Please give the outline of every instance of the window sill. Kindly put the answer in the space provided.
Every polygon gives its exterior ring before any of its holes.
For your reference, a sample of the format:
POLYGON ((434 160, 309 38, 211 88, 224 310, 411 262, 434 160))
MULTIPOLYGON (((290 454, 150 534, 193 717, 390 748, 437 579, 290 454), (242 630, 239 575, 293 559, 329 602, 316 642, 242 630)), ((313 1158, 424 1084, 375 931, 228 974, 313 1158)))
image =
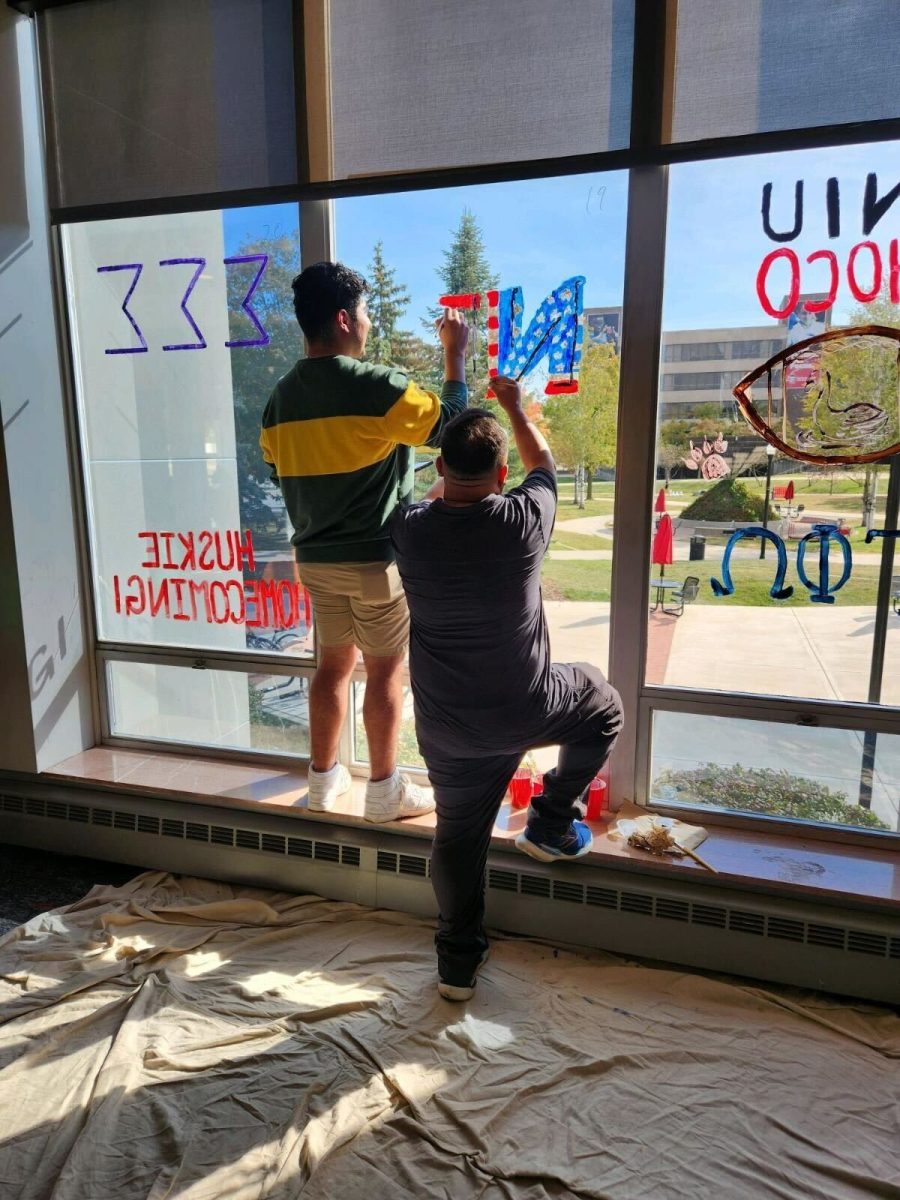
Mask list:
MULTIPOLYGON (((900 907, 900 852, 887 848, 843 845, 781 834, 707 826, 709 835, 700 852, 719 872, 714 875, 689 859, 658 859, 611 840, 606 833, 612 817, 591 824, 595 838, 593 851, 581 861, 587 865, 684 878, 686 873, 713 884, 827 900, 857 907, 888 909, 900 907)), ((72 784, 102 790, 178 799, 242 809, 260 809, 345 826, 363 825, 368 829, 384 828, 425 839, 431 837, 435 822, 433 814, 377 827, 363 819, 364 781, 354 780, 352 792, 343 798, 340 811, 324 814, 308 812, 306 771, 216 761, 174 754, 97 747, 62 761, 40 777, 47 782, 72 784)), ((491 841, 494 849, 508 848, 525 823, 525 811, 511 811, 508 802, 503 802, 491 841)))

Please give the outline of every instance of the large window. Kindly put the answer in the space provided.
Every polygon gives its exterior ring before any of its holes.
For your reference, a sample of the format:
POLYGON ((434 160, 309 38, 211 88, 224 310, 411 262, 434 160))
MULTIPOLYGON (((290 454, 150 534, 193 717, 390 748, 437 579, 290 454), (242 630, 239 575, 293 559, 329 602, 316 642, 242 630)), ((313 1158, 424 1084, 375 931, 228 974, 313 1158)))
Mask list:
MULTIPOLYGON (((665 710, 652 717, 651 795, 656 798, 896 830, 899 822, 895 739, 878 732, 900 698, 892 665, 900 652, 900 604, 878 594, 884 558, 894 556, 892 539, 866 538, 870 530, 897 529, 897 511, 887 509, 888 463, 808 465, 776 451, 741 416, 699 406, 682 416, 661 403, 657 433, 656 529, 651 549, 651 592, 646 681, 670 691, 665 710), (711 715, 728 693, 746 696, 744 714, 753 716, 752 696, 766 698, 767 715, 813 728, 711 715), (683 689, 693 708, 680 713, 671 689, 683 689), (796 701, 816 701, 816 708, 799 712, 796 701), (671 545, 657 528, 670 520, 671 545), (875 706, 852 714, 838 705, 875 706)), ((786 356, 753 385, 754 400, 784 442, 827 450, 854 421, 853 446, 874 445, 862 420, 897 427, 898 344, 887 335, 835 340, 793 355, 794 344, 830 330, 871 325, 900 327, 895 263, 900 209, 866 200, 867 188, 881 196, 898 178, 900 146, 888 144, 688 164, 671 168, 663 330, 731 329, 732 345, 762 364, 782 350, 786 356), (770 338, 743 335, 767 321, 770 338)), ((745 372, 703 375, 661 373, 660 393, 702 386, 703 378, 732 387, 745 372)))
MULTIPOLYGON (((580 391, 553 393, 553 381, 559 374, 554 337, 548 339, 546 355, 524 346, 515 373, 522 371, 529 409, 545 431, 560 467, 560 511, 541 581, 555 659, 589 661, 606 670, 608 661, 619 366, 620 311, 622 307, 627 176, 623 172, 337 201, 334 208, 337 256, 364 269, 376 290, 369 308, 375 322, 370 339, 370 355, 399 366, 439 388, 441 361, 431 330, 440 296, 479 293, 486 301, 468 314, 476 330, 468 364, 471 404, 487 403, 489 346, 496 336, 487 325, 488 295, 493 289, 521 288, 523 335, 546 299, 576 278, 581 310, 590 309, 591 326, 577 329, 581 358, 575 369, 580 391)), ((403 752, 417 763, 410 707, 404 725, 403 752)), ((510 484, 522 481, 521 462, 512 450, 510 484)), ((361 722, 357 722, 361 758, 366 754, 361 722)), ((537 761, 550 763, 553 752, 537 752, 537 761)), ((431 472, 422 474, 422 486, 434 477, 431 472)), ((435 454, 423 449, 422 460, 435 454)))
MULTIPOLYGON (((336 255, 365 272, 373 286, 370 355, 439 390, 442 360, 431 326, 442 296, 466 297, 476 335, 468 367, 473 401, 482 402, 500 349, 498 294, 521 288, 508 308, 522 321, 509 370, 522 376, 531 413, 546 431, 560 468, 560 508, 542 579, 554 658, 598 664, 627 699, 626 725, 613 774, 615 798, 894 832, 898 830, 900 595, 892 532, 900 526, 900 467, 878 462, 803 463, 784 450, 818 447, 826 459, 850 428, 850 446, 900 444, 897 396, 900 335, 900 146, 891 142, 797 150, 804 128, 868 120, 863 137, 897 136, 870 123, 892 117, 886 79, 898 40, 889 5, 822 4, 797 0, 785 17, 776 6, 684 0, 676 6, 610 1, 559 6, 465 4, 448 17, 418 3, 304 5, 303 94, 290 96, 288 5, 279 0, 236 16, 202 86, 215 103, 184 130, 162 35, 179 21, 180 7, 166 2, 149 34, 115 1, 110 44, 145 45, 160 119, 150 132, 163 166, 133 154, 117 187, 92 168, 106 135, 104 95, 120 95, 115 56, 104 57, 76 139, 65 132, 70 69, 95 40, 79 6, 41 20, 75 375, 105 737, 204 748, 206 753, 305 755, 308 743, 308 683, 316 662, 313 618, 279 491, 267 477, 257 446, 260 413, 273 384, 303 350, 288 282, 305 262, 336 255), (298 203, 240 207, 167 215, 121 216, 219 192, 295 181, 298 203), (266 126, 244 180, 234 97, 209 89, 246 40, 251 98, 241 119, 266 126), (228 135, 207 163, 167 160, 225 124, 228 135), (472 28, 465 82, 441 60, 440 46, 472 28), (511 89, 471 67, 504 41, 511 89), (558 340, 531 336, 527 327, 541 309, 561 322, 558 340), (718 134, 723 158, 648 166, 695 152, 718 134), (820 96, 807 80, 831 75, 838 54, 843 86, 820 96), (754 372, 743 393, 753 419, 742 417, 734 389, 754 372), (524 78, 540 51, 552 70, 524 78), (790 56, 802 44, 805 70, 790 56)), ((365 769, 364 672, 357 670, 341 756, 365 769)), ((420 767, 408 690, 400 756, 420 767)), ((419 447, 418 495, 434 480, 433 452, 419 447)), ((837 127, 815 140, 850 138, 837 127)))
MULTIPOLYGON (((313 652, 310 602, 295 567, 281 494, 267 476, 257 446, 261 410, 274 383, 301 354, 302 342, 290 303, 290 281, 299 263, 298 207, 284 206, 109 221, 67 227, 64 240, 99 642, 133 648, 138 659, 153 646, 204 664, 208 655, 261 654, 309 662, 313 652)), ((159 656, 141 664, 107 663, 110 733, 122 736, 306 752, 305 679, 279 673, 277 686, 263 676, 209 670, 201 684, 195 671, 159 663, 159 656)))

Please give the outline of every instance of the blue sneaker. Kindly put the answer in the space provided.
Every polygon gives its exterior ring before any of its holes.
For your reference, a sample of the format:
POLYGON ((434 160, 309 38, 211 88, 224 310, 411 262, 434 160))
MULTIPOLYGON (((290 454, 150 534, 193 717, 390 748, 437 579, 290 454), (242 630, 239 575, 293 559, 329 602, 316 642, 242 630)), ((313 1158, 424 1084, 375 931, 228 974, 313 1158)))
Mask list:
POLYGON ((528 825, 516 838, 515 845, 525 853, 542 862, 552 862, 576 859, 588 853, 592 849, 593 839, 591 830, 583 821, 573 821, 563 834, 543 835, 534 833, 528 825))

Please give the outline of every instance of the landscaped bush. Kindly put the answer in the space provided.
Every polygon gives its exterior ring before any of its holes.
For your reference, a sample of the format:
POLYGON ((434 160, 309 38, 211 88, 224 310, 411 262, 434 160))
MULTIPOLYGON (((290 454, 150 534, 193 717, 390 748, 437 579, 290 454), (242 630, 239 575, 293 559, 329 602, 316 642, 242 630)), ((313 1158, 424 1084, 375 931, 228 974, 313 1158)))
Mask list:
MULTIPOLYGON (((721 480, 694 500, 681 514, 682 520, 691 519, 700 521, 723 522, 729 521, 742 522, 763 521, 764 499, 755 495, 737 479, 726 478, 721 480)), ((770 520, 776 515, 770 506, 770 520)))
POLYGON ((665 769, 655 778, 654 795, 657 801, 667 800, 712 805, 741 811, 886 830, 887 825, 869 810, 849 801, 845 793, 833 791, 825 785, 782 769, 752 768, 707 763, 694 769, 681 770, 665 769))

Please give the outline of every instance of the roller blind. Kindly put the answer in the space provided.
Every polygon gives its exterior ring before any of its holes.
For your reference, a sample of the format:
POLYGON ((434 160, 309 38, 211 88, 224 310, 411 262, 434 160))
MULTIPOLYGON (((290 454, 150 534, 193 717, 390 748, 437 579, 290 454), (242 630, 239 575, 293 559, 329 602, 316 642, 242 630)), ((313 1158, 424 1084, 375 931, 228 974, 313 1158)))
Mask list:
POLYGON ((900 117, 900 3, 896 0, 679 0, 678 11, 672 138, 675 142, 900 117))
POLYGON ((45 11, 40 17, 51 175, 51 201, 54 208, 190 195, 295 183, 298 179, 295 116, 291 0, 89 0, 45 11))
MULTIPOLYGON (((318 79, 307 48, 308 80, 315 91, 309 92, 312 177, 339 179, 506 161, 521 161, 624 148, 629 139, 634 8, 634 0, 568 0, 557 4, 525 0, 337 0, 330 0, 322 35, 328 54, 320 56, 322 70, 318 79)), ((316 29, 307 21, 308 40, 316 29)))

